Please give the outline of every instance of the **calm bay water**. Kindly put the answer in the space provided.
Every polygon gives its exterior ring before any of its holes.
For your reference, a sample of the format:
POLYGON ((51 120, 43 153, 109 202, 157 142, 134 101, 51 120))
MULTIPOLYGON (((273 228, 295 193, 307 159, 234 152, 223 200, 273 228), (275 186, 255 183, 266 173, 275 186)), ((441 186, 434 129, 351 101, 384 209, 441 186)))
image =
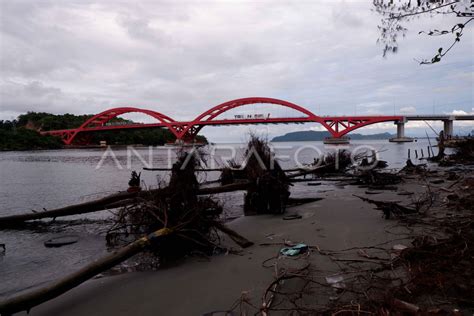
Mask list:
MULTIPOLYGON (((87 201, 120 191, 125 190, 132 170, 141 171, 143 184, 148 187, 156 187, 160 182, 169 180, 168 172, 142 171, 142 167, 169 167, 175 156, 175 149, 168 147, 140 147, 128 148, 124 147, 110 150, 96 149, 12 152, 0 152, 0 216, 54 208, 87 201)), ((6 244, 6 254, 0 256, 0 298, 46 283, 75 270, 107 252, 104 236, 110 215, 108 211, 98 213, 71 217, 67 219, 88 218, 97 222, 91 223, 76 222, 72 227, 69 222, 58 220, 47 230, 0 230, 0 243, 6 244), (75 234, 80 238, 78 243, 60 248, 46 248, 43 243, 50 238, 62 234, 75 234)), ((353 149, 364 146, 359 152, 372 148, 378 152, 380 159, 388 161, 390 168, 400 168, 405 164, 408 149, 423 149, 426 156, 428 141, 424 139, 414 143, 394 144, 382 139, 375 141, 353 141, 347 148, 353 149)), ((324 146, 321 142, 295 142, 291 143, 273 143, 278 160, 284 168, 294 168, 297 162, 304 163, 312 162, 317 151, 324 152, 331 151, 333 147, 324 146)), ((218 167, 236 151, 238 161, 242 156, 242 144, 224 144, 204 149, 212 155, 205 156, 209 167, 218 167)), ((222 199, 225 210, 225 216, 233 217, 242 215, 243 192, 226 194, 222 199)), ((292 188, 292 196, 317 196, 315 189, 304 184, 297 183, 292 188)), ((201 181, 211 181, 219 178, 217 171, 199 175, 201 181)))

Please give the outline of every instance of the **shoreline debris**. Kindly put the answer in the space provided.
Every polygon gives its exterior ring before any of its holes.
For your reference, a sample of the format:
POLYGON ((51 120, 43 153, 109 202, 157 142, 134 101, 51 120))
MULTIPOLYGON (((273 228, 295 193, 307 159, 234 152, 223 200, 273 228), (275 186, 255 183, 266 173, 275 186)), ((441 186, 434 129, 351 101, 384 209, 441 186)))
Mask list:
POLYGON ((247 192, 244 198, 244 215, 252 215, 266 213, 280 214, 284 213, 290 193, 289 188, 289 182, 286 174, 275 159, 267 141, 251 134, 244 154, 246 158, 244 170, 247 178, 250 182, 247 192))
POLYGON ((382 211, 385 219, 390 219, 392 216, 399 217, 406 215, 414 214, 419 213, 419 210, 415 208, 411 208, 392 201, 379 201, 367 198, 353 194, 353 196, 357 197, 366 202, 376 205, 376 208, 382 211))
POLYGON ((306 253, 309 249, 309 248, 306 244, 302 243, 301 243, 294 245, 294 246, 282 248, 280 251, 280 254, 284 256, 291 256, 289 257, 297 256, 301 254, 306 253))
POLYGON ((131 178, 128 183, 129 187, 127 190, 127 192, 137 192, 141 191, 141 179, 140 181, 141 175, 141 171, 138 175, 136 171, 132 171, 131 176, 131 178))
MULTIPOLYGON (((169 185, 165 188, 168 194, 161 194, 159 190, 153 195, 143 198, 137 197, 133 204, 123 207, 116 215, 116 221, 106 235, 107 244, 117 249, 97 260, 88 264, 79 270, 41 288, 0 301, 0 315, 7 315, 26 310, 52 299, 66 292, 91 278, 140 253, 146 251, 158 258, 160 262, 181 257, 195 250, 210 254, 215 249, 219 247, 219 238, 217 231, 227 234, 231 239, 243 248, 252 246, 253 243, 220 222, 219 216, 223 209, 209 197, 199 197, 199 186, 195 174, 195 168, 198 163, 193 154, 182 152, 173 167, 173 171, 169 185)), ((131 176, 136 180, 140 177, 136 174, 131 176)), ((70 239, 59 243, 78 241, 70 239)), ((53 244, 58 241, 50 240, 53 244)))
POLYGON ((163 228, 135 241, 124 247, 85 266, 79 270, 59 280, 53 282, 41 288, 0 301, 0 314, 4 316, 19 312, 24 311, 29 312, 33 307, 55 298, 77 286, 90 279, 100 273, 107 270, 133 256, 175 231, 173 229, 163 228))
POLYGON ((79 238, 77 235, 64 235, 62 236, 54 237, 45 241, 44 244, 45 247, 52 248, 62 247, 63 246, 73 244, 78 242, 79 238))

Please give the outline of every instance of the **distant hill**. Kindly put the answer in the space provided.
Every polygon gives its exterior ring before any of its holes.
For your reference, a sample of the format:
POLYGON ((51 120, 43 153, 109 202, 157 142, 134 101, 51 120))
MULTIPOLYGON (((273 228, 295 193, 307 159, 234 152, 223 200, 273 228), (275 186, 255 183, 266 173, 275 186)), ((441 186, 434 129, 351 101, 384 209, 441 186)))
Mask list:
MULTIPOLYGON (((330 137, 332 135, 326 131, 300 131, 298 132, 294 132, 288 133, 284 135, 275 137, 270 141, 274 142, 278 142, 301 141, 323 141, 326 137, 330 137)), ((388 139, 396 135, 386 132, 382 133, 368 135, 364 135, 356 133, 352 133, 347 135, 353 140, 367 140, 384 139, 388 139)))
MULTIPOLYGON (((29 112, 21 115, 16 119, 11 121, 0 120, 0 151, 11 150, 52 149, 63 148, 63 144, 60 138, 53 136, 41 135, 39 131, 45 131, 59 129, 69 129, 78 127, 93 115, 75 115, 71 114, 57 115, 46 113, 29 112)), ((174 134, 167 129, 161 128, 150 128, 150 129, 116 130, 93 132, 89 134, 91 137, 90 144, 98 144, 102 140, 112 145, 128 145, 139 144, 153 146, 161 145, 174 142, 176 138, 174 134)), ((115 118, 110 121, 115 123, 134 122, 122 118, 115 118)), ((207 139, 203 136, 197 135, 196 140, 200 142, 207 143, 207 139)))

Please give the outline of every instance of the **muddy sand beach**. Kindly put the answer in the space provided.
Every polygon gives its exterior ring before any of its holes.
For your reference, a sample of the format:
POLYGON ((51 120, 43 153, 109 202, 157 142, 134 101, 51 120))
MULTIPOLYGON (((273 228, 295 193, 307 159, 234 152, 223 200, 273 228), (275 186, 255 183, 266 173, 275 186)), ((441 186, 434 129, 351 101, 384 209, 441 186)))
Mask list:
MULTIPOLYGON (((324 198, 319 201, 288 208, 285 215, 265 215, 241 217, 229 223, 230 227, 255 243, 251 248, 241 249, 226 236, 222 235, 222 243, 231 248, 230 252, 209 257, 190 256, 174 266, 153 271, 129 273, 117 276, 98 278, 89 281, 61 296, 32 309, 28 315, 90 315, 238 315, 253 314, 262 308, 263 302, 271 302, 273 308, 271 314, 290 314, 290 310, 320 308, 348 300, 352 297, 347 283, 364 270, 373 267, 378 260, 390 260, 397 246, 410 246, 415 231, 421 233, 424 227, 409 227, 394 219, 386 220, 375 206, 360 199, 357 195, 388 201, 401 201, 408 203, 414 199, 410 193, 421 194, 426 190, 426 185, 421 185, 414 179, 408 180, 394 190, 380 191, 370 195, 366 194, 367 188, 331 182, 323 183, 322 187, 315 187, 315 195, 324 198), (265 295, 275 278, 276 266, 279 270, 294 271, 311 270, 313 281, 311 288, 302 289, 303 280, 288 280, 277 286, 289 292, 284 295, 265 295), (279 254, 281 249, 301 242, 310 247, 304 253, 292 257, 279 254), (289 220, 283 217, 294 214, 301 215, 289 220), (292 288, 298 295, 293 298, 292 288)), ((438 186, 446 186, 454 181, 448 181, 438 186)), ((440 178, 440 174, 434 174, 434 178, 440 178)))

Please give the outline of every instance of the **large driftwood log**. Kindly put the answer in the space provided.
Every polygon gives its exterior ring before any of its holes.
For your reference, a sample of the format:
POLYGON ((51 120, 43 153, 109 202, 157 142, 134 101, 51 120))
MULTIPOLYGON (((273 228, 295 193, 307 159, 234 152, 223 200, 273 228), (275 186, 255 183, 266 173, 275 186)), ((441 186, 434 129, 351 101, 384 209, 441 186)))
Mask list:
MULTIPOLYGON (((162 228, 146 236, 139 239, 120 249, 89 264, 76 272, 69 275, 47 286, 5 300, 0 302, 0 315, 4 316, 23 311, 27 311, 36 306, 57 297, 90 279, 98 274, 111 268, 120 263, 141 252, 164 236, 171 234, 175 230, 167 228, 162 228)), ((246 248, 255 244, 223 224, 218 222, 213 222, 214 227, 227 235, 242 248, 246 248)))
POLYGON ((100 259, 89 264, 76 272, 69 275, 49 285, 15 297, 10 298, 0 302, 0 314, 4 316, 23 311, 28 311, 33 307, 55 298, 73 288, 88 280, 98 274, 118 264, 142 251, 156 241, 156 240, 173 232, 171 229, 163 228, 152 233, 145 237, 141 238, 122 248, 100 259))
POLYGON ((117 207, 116 203, 127 200, 133 199, 138 196, 139 192, 135 192, 131 193, 127 192, 121 192, 96 200, 86 202, 46 211, 15 215, 0 217, 0 227, 15 225, 26 221, 47 218, 53 218, 72 215, 88 213, 104 210, 110 208, 117 207))
MULTIPOLYGON (((1 217, 0 218, 0 227, 11 227, 27 221, 49 218, 54 218, 80 214, 90 213, 103 210, 115 208, 136 202, 136 197, 144 198, 158 194, 170 194, 169 190, 165 189, 154 189, 154 190, 135 192, 120 192, 100 199, 46 211, 1 217)), ((249 181, 216 187, 200 188, 198 191, 198 195, 216 194, 235 191, 238 190, 244 190, 249 186, 249 181)))

